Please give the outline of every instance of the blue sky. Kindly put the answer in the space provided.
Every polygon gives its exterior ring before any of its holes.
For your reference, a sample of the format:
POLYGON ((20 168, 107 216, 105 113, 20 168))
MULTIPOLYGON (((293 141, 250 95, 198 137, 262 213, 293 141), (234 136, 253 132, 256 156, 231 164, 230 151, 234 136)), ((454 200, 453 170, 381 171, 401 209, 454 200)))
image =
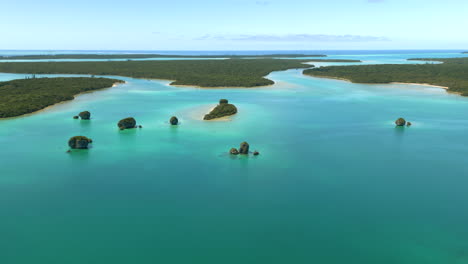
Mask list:
POLYGON ((166 0, 111 0, 41 0, 0 0, 1 11, 0 20, 0 49, 17 49, 144 50, 268 50, 367 49, 468 49, 468 33, 466 35, 468 0, 315 0, 166 0))

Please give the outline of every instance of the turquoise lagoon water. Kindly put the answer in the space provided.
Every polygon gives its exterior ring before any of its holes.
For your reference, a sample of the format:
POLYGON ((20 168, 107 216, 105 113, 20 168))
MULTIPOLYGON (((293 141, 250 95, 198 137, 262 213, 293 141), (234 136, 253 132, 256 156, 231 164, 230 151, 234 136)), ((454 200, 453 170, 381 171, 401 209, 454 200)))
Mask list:
MULTIPOLYGON (((276 85, 267 88, 231 89, 200 89, 188 87, 170 87, 166 81, 121 78, 128 83, 106 90, 80 95, 76 99, 28 116, 0 121, 0 264, 60 263, 322 263, 326 264, 363 263, 398 264, 432 263, 468 263, 468 193, 468 147, 468 98, 450 94, 439 88, 415 85, 366 85, 303 76, 298 69, 270 74, 276 85), (227 98, 239 107, 240 113, 226 121, 206 122, 200 119, 221 98, 227 98), (93 149, 66 154, 68 137, 85 134, 94 140, 93 149), (257 157, 228 156, 227 151, 245 140, 262 154, 257 157), (142 129, 119 131, 116 125, 118 119, 133 115, 142 129), (401 115, 414 123, 411 128, 395 128, 393 121, 401 115), (83 110, 92 111, 91 121, 75 120, 71 117, 83 110), (167 119, 177 114, 182 124, 171 128, 167 119)), ((22 79, 24 75, 0 74, 0 80, 22 79)), ((392 60, 403 62, 397 54, 392 60)))

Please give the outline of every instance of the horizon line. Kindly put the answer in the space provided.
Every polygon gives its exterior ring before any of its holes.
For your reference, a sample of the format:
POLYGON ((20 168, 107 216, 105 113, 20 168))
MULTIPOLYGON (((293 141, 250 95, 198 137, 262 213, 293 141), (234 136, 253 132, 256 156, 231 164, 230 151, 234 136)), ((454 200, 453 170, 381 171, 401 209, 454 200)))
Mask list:
POLYGON ((429 51, 433 50, 448 51, 463 51, 468 50, 468 48, 464 49, 452 49, 454 48, 446 49, 437 48, 431 49, 426 48, 422 49, 416 49, 412 48, 410 49, 401 48, 397 49, 251 49, 229 50, 223 50, 213 49, 211 50, 207 49, 203 50, 193 49, 195 50, 183 49, 174 50, 164 49, 159 50, 153 49, 0 49, 0 51, 154 51, 152 52, 161 51, 167 52, 172 51, 235 51, 233 52, 242 51, 418 51, 425 50, 429 51))

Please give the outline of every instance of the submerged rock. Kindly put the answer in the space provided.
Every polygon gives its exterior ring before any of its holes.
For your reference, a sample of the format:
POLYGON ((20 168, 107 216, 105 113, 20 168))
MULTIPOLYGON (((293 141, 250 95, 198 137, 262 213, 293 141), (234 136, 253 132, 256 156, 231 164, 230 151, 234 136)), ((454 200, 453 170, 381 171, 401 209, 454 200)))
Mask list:
POLYGON ((208 114, 204 115, 204 120, 209 120, 223 117, 233 115, 237 113, 237 108, 233 104, 229 104, 227 99, 221 99, 219 104, 208 114))
POLYGON ((69 147, 73 149, 88 149, 88 145, 93 142, 92 141, 92 140, 84 136, 75 136, 71 138, 70 138, 68 142, 69 147))
POLYGON ((230 154, 234 155, 238 155, 239 153, 239 151, 235 148, 231 148, 230 153, 230 154))
POLYGON ((135 128, 136 126, 136 121, 133 117, 129 117, 124 119, 123 119, 118 122, 118 126, 120 130, 135 128))
POLYGON ((178 118, 174 116, 173 115, 170 119, 170 124, 173 125, 178 125, 178 118))
POLYGON ((240 144, 239 153, 242 154, 249 154, 249 144, 247 142, 243 142, 240 144))
POLYGON ((406 124, 406 120, 404 118, 400 118, 396 120, 395 123, 397 126, 404 126, 406 124))
POLYGON ((91 116, 91 113, 88 111, 84 111, 79 113, 79 117, 84 120, 89 120, 91 116))

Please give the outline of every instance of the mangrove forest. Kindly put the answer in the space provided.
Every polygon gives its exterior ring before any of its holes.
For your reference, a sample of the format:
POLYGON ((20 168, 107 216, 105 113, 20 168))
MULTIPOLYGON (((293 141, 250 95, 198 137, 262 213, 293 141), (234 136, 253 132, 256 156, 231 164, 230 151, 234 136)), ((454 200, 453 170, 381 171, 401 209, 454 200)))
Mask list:
POLYGON ((443 59, 437 58, 417 58, 409 60, 415 60, 436 61, 441 63, 411 64, 393 64, 371 65, 343 66, 334 66, 322 67, 305 70, 303 74, 319 77, 324 77, 345 79, 357 83, 388 83, 395 82, 428 84, 447 87, 450 92, 458 93, 464 96, 468 96, 468 58, 447 58, 443 59))
POLYGON ((0 92, 1 96, 0 107, 0 118, 14 117, 40 110, 54 104, 64 101, 73 100, 75 95, 81 93, 110 87, 114 84, 124 82, 116 79, 100 78, 75 77, 73 78, 32 78, 12 80, 13 81, 0 82, 0 92))
POLYGON ((8 62, 0 63, 0 72, 13 73, 38 74, 74 74, 97 75, 114 75, 131 77, 135 78, 158 79, 172 80, 174 85, 190 85, 204 87, 255 87, 269 85, 273 84, 274 82, 263 77, 274 71, 279 71, 297 68, 308 68, 313 66, 304 64, 308 60, 288 59, 246 59, 244 60, 181 60, 159 61, 116 61, 82 62, 8 62))

